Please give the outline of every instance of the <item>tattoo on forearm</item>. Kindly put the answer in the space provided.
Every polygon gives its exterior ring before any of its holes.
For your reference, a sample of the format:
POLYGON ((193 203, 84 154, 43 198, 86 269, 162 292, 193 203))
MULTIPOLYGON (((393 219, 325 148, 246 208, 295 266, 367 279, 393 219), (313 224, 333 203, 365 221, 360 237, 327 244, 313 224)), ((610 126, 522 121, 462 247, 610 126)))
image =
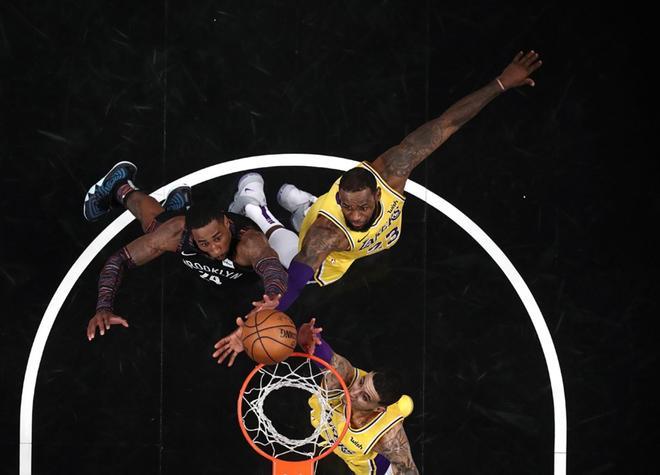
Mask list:
POLYGON ((493 81, 487 85, 463 98, 455 103, 442 115, 451 127, 459 128, 460 127, 475 116, 479 112, 493 99, 502 92, 499 88, 493 81))
POLYGON ((438 118, 428 122, 417 129, 406 137, 401 144, 390 149, 382 156, 385 166, 383 178, 407 178, 413 169, 450 137, 454 132, 471 119, 493 99, 500 93, 496 83, 492 83, 472 93, 455 103, 438 118))
POLYGON ((443 125, 440 117, 423 125, 414 132, 405 138, 399 146, 395 147, 387 152, 384 157, 386 165, 384 178, 394 177, 407 178, 410 174, 413 168, 416 166, 435 150, 444 140, 444 136, 443 125))
POLYGON ((316 268, 328 254, 334 251, 344 250, 346 238, 338 228, 333 228, 321 226, 315 226, 313 224, 305 237, 300 254, 301 261, 311 267, 316 268))
POLYGON ((390 461, 394 474, 406 474, 415 475, 419 474, 418 470, 413 460, 409 442, 402 425, 399 425, 394 429, 395 433, 387 434, 376 444, 375 450, 384 456, 390 461))
MULTIPOLYGON (((348 360, 344 357, 335 353, 334 353, 331 359, 331 365, 335 368, 342 378, 347 385, 351 382, 347 379, 349 379, 353 370, 352 366, 348 360)), ((340 387, 340 383, 339 382, 334 375, 330 374, 330 377, 327 382, 327 389, 336 389, 340 387)))

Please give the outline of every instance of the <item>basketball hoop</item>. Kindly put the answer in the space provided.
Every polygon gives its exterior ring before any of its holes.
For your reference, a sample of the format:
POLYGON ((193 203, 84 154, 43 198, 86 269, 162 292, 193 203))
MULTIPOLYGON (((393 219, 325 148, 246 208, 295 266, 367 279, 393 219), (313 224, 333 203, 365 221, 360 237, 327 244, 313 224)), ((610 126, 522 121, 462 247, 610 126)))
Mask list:
POLYGON ((350 397, 347 386, 335 368, 323 360, 313 355, 293 352, 286 360, 274 365, 257 365, 246 378, 239 392, 237 403, 238 422, 245 438, 256 452, 273 462, 273 475, 313 475, 315 463, 332 452, 340 443, 349 427, 351 408, 350 397), (281 434, 276 430, 271 420, 264 412, 264 402, 273 392, 285 388, 295 388, 310 392, 318 409, 315 428, 307 421, 314 430, 308 437, 301 439, 291 438, 281 434), (341 384, 341 389, 327 390, 321 385, 323 378, 331 373, 341 384), (300 460, 284 460, 283 456, 294 456, 300 460))

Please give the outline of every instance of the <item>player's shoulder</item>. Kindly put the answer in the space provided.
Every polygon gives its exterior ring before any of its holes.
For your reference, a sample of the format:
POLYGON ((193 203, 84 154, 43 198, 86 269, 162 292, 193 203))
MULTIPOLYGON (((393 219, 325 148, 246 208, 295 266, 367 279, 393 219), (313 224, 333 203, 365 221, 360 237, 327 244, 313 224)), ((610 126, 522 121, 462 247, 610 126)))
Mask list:
POLYGON ((324 214, 318 214, 309 229, 323 230, 324 233, 343 235, 343 233, 336 220, 331 219, 330 217, 324 214))
POLYGON ((236 213, 228 212, 224 212, 225 215, 230 222, 233 229, 238 233, 243 230, 250 229, 254 230, 261 233, 256 223, 246 216, 241 215, 236 213))
POLYGON ((236 245, 233 260, 243 266, 253 266, 257 260, 271 253, 276 255, 275 251, 269 250, 270 246, 267 239, 264 234, 260 231, 249 228, 241 231, 240 238, 236 245))
POLYGON ((388 168, 382 155, 375 160, 370 162, 362 162, 362 166, 373 174, 379 184, 384 186, 386 190, 392 193, 399 198, 405 199, 404 190, 408 178, 407 176, 403 177, 391 172, 388 168))
POLYGON ((408 417, 412 412, 414 408, 414 404, 412 399, 408 394, 403 394, 399 399, 399 400, 387 408, 392 408, 396 410, 400 414, 404 417, 408 417))
POLYGON ((265 234, 259 230, 251 228, 245 228, 240 231, 239 240, 239 245, 260 245, 267 244, 267 240, 265 234))
POLYGON ((331 250, 346 250, 350 246, 350 242, 348 238, 348 230, 343 229, 341 225, 324 216, 319 214, 308 230, 306 234, 303 246, 308 245, 331 250))
POLYGON ((262 231, 251 228, 244 228, 239 231, 240 235, 238 236, 237 253, 242 254, 247 253, 251 254, 260 251, 269 246, 268 240, 262 231))

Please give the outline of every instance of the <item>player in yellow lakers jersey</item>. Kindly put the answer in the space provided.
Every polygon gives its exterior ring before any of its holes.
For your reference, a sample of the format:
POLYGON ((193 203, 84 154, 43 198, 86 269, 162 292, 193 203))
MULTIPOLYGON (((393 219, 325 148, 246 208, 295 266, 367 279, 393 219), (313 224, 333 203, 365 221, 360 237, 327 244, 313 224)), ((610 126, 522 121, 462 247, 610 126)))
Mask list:
MULTIPOLYGON (((321 328, 314 328, 315 320, 302 324, 299 330, 298 342, 304 350, 317 356, 332 364, 337 370, 348 386, 352 407, 350 424, 346 434, 334 452, 341 458, 353 472, 359 475, 406 474, 418 474, 412 455, 410 445, 403 426, 403 421, 413 410, 412 398, 400 392, 400 381, 396 374, 388 371, 367 372, 353 367, 347 359, 334 352, 327 343, 321 340, 321 328)), ((320 408, 316 395, 309 398, 311 410, 311 423, 316 427, 319 421, 320 408)), ((340 397, 334 402, 337 406, 335 426, 338 431, 343 430, 345 422, 341 408, 343 401, 340 397)), ((337 389, 341 386, 334 375, 329 373, 324 382, 328 389, 337 389)), ((327 439, 334 440, 333 434, 328 434, 327 439)))
MULTIPOLYGON (((320 285, 326 285, 339 280, 355 260, 388 249, 398 241, 402 228, 402 211, 405 198, 402 193, 391 187, 368 162, 364 162, 349 171, 334 183, 328 192, 315 200, 307 212, 299 230, 299 243, 303 244, 310 229, 320 218, 336 227, 343 235, 343 246, 328 254, 318 266, 314 275, 315 281, 320 285), (363 216, 358 212, 361 206, 368 206, 369 193, 373 197, 375 207, 371 216, 363 216), (351 195, 364 191, 364 201, 350 204, 351 195)), ((289 196, 296 192, 289 188, 289 196)), ((280 193, 280 201, 282 201, 284 193, 280 193)))
MULTIPOLYGON (((405 184, 413 169, 495 98, 507 90, 525 85, 534 86, 534 81, 529 76, 542 65, 538 54, 532 51, 525 54, 520 51, 498 77, 454 104, 437 118, 423 125, 411 133, 398 145, 392 147, 372 162, 365 162, 347 172, 333 184, 329 192, 317 198, 289 184, 282 185, 278 193, 278 202, 291 213, 294 226, 299 232, 299 250, 289 265, 287 290, 283 296, 254 302, 256 308, 277 308, 284 311, 295 301, 306 284, 312 280, 324 285, 337 281, 356 259, 388 249, 398 241, 402 233, 401 223, 405 184)), ((243 176, 229 211, 244 214, 257 223, 266 235, 282 226, 268 211, 263 190, 263 179, 258 173, 243 176)))
MULTIPOLYGON (((329 191, 318 199, 290 184, 283 185, 278 192, 278 202, 286 209, 292 212, 293 223, 299 232, 299 251, 288 268, 289 279, 287 291, 278 302, 260 302, 259 306, 270 305, 284 311, 293 303, 306 283, 313 279, 320 285, 326 285, 339 280, 355 260, 390 248, 400 239, 405 184, 413 169, 494 99, 508 89, 535 84, 529 75, 541 66, 538 53, 531 51, 525 54, 520 51, 498 77, 454 104, 437 118, 423 125, 411 133, 398 145, 392 147, 372 162, 364 162, 347 172, 333 184, 329 191)), ((255 183, 243 178, 233 202, 241 203, 249 199, 253 184, 264 184, 259 175, 253 174, 260 183, 255 183)), ((262 211, 266 209, 265 197, 259 195, 262 211)))

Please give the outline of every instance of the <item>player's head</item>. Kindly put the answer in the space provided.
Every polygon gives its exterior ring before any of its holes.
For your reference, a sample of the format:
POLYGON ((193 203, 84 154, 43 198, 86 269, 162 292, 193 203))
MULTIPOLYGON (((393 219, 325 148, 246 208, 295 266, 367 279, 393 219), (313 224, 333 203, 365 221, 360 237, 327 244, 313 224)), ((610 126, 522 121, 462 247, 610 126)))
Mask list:
POLYGON ((229 225, 229 220, 218 204, 212 201, 203 201, 205 202, 195 203, 185 213, 186 227, 191 233, 195 242, 199 249, 214 259, 222 260, 226 257, 230 247, 231 241, 231 231, 229 225))
POLYGON ((384 369, 370 372, 356 380, 351 387, 350 392, 352 408, 357 411, 374 411, 381 412, 385 410, 388 406, 397 402, 402 395, 401 384, 401 378, 398 373, 384 369))
POLYGON ((339 184, 339 190, 336 195, 336 201, 340 206, 346 222, 349 228, 355 231, 365 231, 370 227, 379 211, 379 203, 381 194, 381 190, 377 185, 376 180, 373 174, 363 168, 353 168, 345 173, 341 178, 339 184))

